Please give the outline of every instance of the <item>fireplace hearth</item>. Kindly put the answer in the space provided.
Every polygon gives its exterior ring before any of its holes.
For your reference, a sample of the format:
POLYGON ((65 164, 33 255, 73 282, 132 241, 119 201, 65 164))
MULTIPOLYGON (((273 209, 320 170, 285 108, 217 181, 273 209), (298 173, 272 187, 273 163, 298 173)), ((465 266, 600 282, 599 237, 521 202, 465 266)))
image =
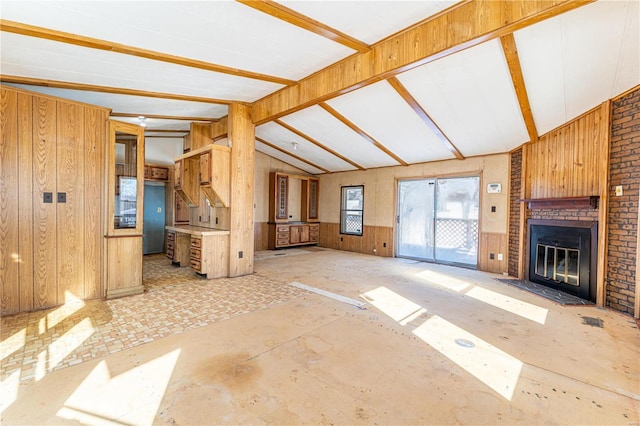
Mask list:
POLYGON ((597 222, 587 221, 569 221, 529 219, 528 224, 528 271, 525 271, 530 281, 594 302, 596 297, 597 237, 597 222))

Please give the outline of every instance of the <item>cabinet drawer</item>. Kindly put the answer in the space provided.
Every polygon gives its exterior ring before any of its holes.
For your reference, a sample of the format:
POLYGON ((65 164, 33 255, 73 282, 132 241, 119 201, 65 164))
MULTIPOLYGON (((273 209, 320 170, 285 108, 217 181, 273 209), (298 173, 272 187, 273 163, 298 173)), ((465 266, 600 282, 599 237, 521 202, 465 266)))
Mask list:
POLYGON ((288 234, 290 230, 290 227, 288 226, 278 226, 276 227, 276 231, 278 234, 282 233, 286 233, 288 234))
POLYGON ((168 232, 167 235, 167 240, 170 241, 175 241, 175 233, 173 232, 168 232))
POLYGON ((172 259, 173 261, 174 253, 173 249, 171 249, 167 248, 166 254, 167 258, 172 259))
POLYGON ((203 241, 199 238, 191 238, 191 247, 196 248, 201 248, 202 242, 203 241))
POLYGON ((198 272, 201 272, 201 264, 200 260, 191 259, 190 262, 190 264, 191 268, 192 268, 198 272))
POLYGON ((201 250, 197 248, 192 247, 190 251, 190 258, 193 260, 201 260, 202 256, 201 255, 201 250))
POLYGON ((309 236, 309 241, 312 242, 319 242, 319 234, 317 233, 310 233, 309 236))
POLYGON ((175 248, 175 242, 173 241, 168 241, 167 244, 167 250, 174 250, 175 248))
POLYGON ((289 232, 278 232, 277 234, 277 238, 280 239, 288 239, 290 234, 289 232))
POLYGON ((285 239, 277 239, 276 244, 276 246, 280 247, 283 246, 288 246, 289 244, 289 239, 287 238, 285 239))

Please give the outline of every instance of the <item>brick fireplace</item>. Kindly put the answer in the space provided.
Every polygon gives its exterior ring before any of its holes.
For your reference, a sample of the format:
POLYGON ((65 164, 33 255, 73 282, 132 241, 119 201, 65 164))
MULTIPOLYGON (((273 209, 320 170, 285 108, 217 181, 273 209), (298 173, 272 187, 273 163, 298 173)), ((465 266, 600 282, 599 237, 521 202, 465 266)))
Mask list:
MULTIPOLYGON (((568 243, 561 238, 553 238, 558 232, 547 233, 540 243, 531 241, 532 225, 543 223, 564 227, 588 229, 590 253, 588 300, 594 300, 600 306, 607 306, 620 312, 640 317, 640 297, 637 265, 640 260, 638 230, 640 226, 640 86, 599 106, 568 123, 540 137, 538 141, 528 143, 511 153, 508 271, 511 276, 531 280, 530 271, 537 269, 550 286, 559 286, 558 281, 575 280, 575 265, 564 265, 578 259, 577 247, 586 242, 568 243), (570 201, 577 198, 595 200, 599 202, 556 205, 540 204, 533 208, 525 200, 549 200, 552 204, 560 200, 570 201), (594 260, 593 246, 597 246, 594 260)), ((574 294, 579 290, 571 288, 574 294)), ((566 284, 575 287, 575 283, 566 284)))

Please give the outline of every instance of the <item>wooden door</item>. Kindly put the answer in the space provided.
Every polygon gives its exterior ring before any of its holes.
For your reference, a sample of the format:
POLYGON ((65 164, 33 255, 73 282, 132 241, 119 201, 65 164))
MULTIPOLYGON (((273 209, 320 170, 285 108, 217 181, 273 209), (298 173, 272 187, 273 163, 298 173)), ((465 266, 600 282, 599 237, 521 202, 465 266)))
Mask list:
POLYGON ((305 226, 300 226, 300 243, 306 243, 310 241, 310 237, 309 226, 307 225, 303 225, 305 226))

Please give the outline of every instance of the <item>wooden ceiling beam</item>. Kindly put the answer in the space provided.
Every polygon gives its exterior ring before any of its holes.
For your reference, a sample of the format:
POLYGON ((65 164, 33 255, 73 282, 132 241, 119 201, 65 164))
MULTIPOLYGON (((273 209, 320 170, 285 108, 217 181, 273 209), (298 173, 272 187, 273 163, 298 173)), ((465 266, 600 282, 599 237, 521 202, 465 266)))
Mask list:
POLYGON ((0 74, 0 82, 19 84, 66 89, 74 90, 89 91, 145 97, 197 102, 229 105, 234 101, 220 99, 200 97, 148 91, 115 87, 103 86, 43 79, 15 76, 0 74))
POLYGON ((536 142, 539 137, 535 124, 525 84, 514 35, 512 33, 502 36, 500 39, 502 47, 508 66, 515 91, 530 140, 530 142, 536 142))
POLYGON ((323 102, 319 104, 319 106, 359 135, 360 136, 375 146, 400 164, 404 166, 408 166, 408 163, 402 159, 392 152, 382 144, 356 125, 341 114, 336 110, 327 104, 323 102))
POLYGON ((219 119, 208 117, 200 117, 180 116, 164 115, 160 115, 139 113, 130 113, 112 112, 109 116, 116 117, 120 117, 137 118, 142 116, 148 119, 164 119, 173 120, 196 121, 215 122, 219 119))
POLYGON ((365 168, 357 163, 343 156, 337 152, 317 141, 304 133, 282 121, 277 118, 274 122, 295 134, 312 143, 322 149, 328 152, 346 162, 352 165, 360 170, 365 170, 365 168))
POLYGON ((443 14, 373 45, 370 51, 355 54, 301 80, 295 85, 284 88, 253 103, 253 121, 258 125, 390 77, 487 41, 495 39, 541 21, 580 7, 596 0, 555 0, 541 1, 521 0, 493 1, 475 0, 463 4, 443 14))
POLYGON ((145 133, 188 133, 191 131, 189 130, 182 130, 162 129, 153 129, 145 128, 145 133))
POLYGON ((238 2, 283 21, 326 38, 362 53, 366 52, 370 50, 370 46, 363 42, 298 12, 273 1, 267 0, 235 0, 238 2))
POLYGON ((103 40, 30 25, 2 19, 0 23, 0 31, 7 32, 85 47, 154 60, 215 72, 246 78, 270 82, 287 86, 295 83, 294 81, 278 77, 253 72, 192 59, 134 47, 103 40))
MULTIPOLYGON (((256 140, 276 150, 297 160, 305 163, 313 167, 326 173, 331 173, 330 171, 301 157, 297 155, 287 151, 278 146, 267 141, 261 138, 256 136, 256 140)), ((298 167, 292 164, 288 163, 292 166, 298 168, 298 167)))
POLYGON ((435 122, 399 80, 395 77, 390 77, 387 81, 423 121, 439 138, 443 144, 457 159, 462 160, 465 158, 458 149, 444 133, 435 122))

